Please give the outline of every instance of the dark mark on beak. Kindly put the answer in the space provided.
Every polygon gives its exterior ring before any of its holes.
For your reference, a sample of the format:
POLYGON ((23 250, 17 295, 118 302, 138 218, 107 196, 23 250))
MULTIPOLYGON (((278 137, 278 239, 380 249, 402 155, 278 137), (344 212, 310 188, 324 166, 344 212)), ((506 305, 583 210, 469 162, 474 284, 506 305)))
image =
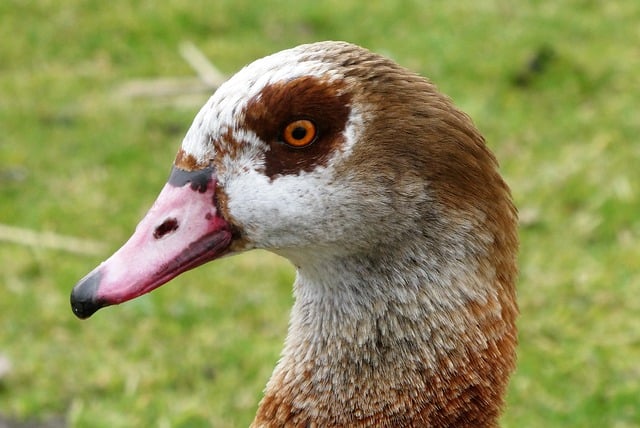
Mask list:
POLYGON ((188 183, 190 183, 192 189, 202 193, 206 191, 208 184, 212 179, 214 172, 213 165, 199 170, 191 171, 187 171, 174 166, 173 167, 168 182, 170 184, 176 187, 182 187, 188 183))

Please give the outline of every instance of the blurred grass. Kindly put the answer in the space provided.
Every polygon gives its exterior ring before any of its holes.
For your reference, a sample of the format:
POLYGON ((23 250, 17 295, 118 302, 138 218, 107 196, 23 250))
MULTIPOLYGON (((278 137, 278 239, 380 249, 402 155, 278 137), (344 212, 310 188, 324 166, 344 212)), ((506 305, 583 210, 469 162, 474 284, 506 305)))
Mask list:
MULTIPOLYGON (((519 367, 512 380, 504 427, 630 427, 640 425, 640 245, 640 167, 640 109, 640 5, 634 0, 603 3, 596 1, 472 1, 427 3, 419 1, 360 2, 349 0, 319 2, 193 1, 31 1, 6 0, 0 3, 0 223, 105 241, 115 250, 128 236, 163 185, 181 138, 207 94, 189 105, 169 99, 114 100, 113 90, 130 79, 194 75, 176 51, 182 40, 194 41, 220 69, 229 74, 257 57, 304 42, 343 38, 382 53, 431 78, 474 118, 500 160, 523 217, 519 296, 521 305, 519 367)), ((87 323, 75 320, 67 304, 70 287, 104 257, 83 256, 0 242, 0 352, 13 361, 13 371, 0 382, 0 413, 15 419, 41 419, 62 414, 72 427, 151 427, 246 426, 251 421, 263 387, 276 361, 285 335, 293 269, 275 256, 258 252, 219 261, 186 274, 147 297, 100 312, 87 323)))

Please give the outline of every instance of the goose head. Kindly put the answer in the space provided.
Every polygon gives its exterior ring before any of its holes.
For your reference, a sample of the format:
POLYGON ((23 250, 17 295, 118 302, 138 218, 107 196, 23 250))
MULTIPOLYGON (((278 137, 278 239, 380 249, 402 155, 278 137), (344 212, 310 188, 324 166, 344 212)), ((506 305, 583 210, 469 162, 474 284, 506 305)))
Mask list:
POLYGON ((387 59, 359 47, 344 42, 322 42, 289 49, 252 62, 223 84, 197 114, 180 147, 167 183, 129 241, 76 285, 70 297, 74 313, 84 319, 102 307, 127 301, 152 290, 185 271, 211 260, 256 248, 268 249, 289 259, 296 268, 295 301, 283 354, 268 384, 254 426, 314 425, 321 426, 494 426, 498 419, 508 378, 515 364, 517 304, 515 300, 517 217, 508 188, 498 172, 497 163, 472 121, 430 82, 387 59))

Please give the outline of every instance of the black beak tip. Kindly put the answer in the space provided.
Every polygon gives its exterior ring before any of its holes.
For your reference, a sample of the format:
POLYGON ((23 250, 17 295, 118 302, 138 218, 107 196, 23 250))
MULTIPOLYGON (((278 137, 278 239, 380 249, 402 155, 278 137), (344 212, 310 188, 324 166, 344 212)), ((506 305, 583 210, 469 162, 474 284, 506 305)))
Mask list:
POLYGON ((103 305, 97 304, 94 302, 81 302, 73 299, 73 296, 71 300, 72 311, 78 318, 83 319, 89 318, 94 313, 99 309, 103 307, 103 305))
POLYGON ((100 271, 96 270, 85 277, 76 285, 72 291, 70 298, 71 307, 74 314, 81 319, 85 319, 89 317, 102 307, 108 306, 108 303, 97 297, 97 292, 101 277, 100 271))

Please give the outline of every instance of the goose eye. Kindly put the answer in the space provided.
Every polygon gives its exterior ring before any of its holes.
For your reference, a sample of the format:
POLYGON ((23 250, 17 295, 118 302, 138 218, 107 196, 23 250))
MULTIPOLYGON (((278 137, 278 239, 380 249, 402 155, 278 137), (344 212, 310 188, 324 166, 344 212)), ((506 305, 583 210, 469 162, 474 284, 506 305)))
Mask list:
POLYGON ((312 143, 316 139, 317 132, 315 124, 309 120, 301 119, 302 120, 297 120, 290 123, 285 127, 282 138, 285 143, 295 147, 304 147, 312 143))

